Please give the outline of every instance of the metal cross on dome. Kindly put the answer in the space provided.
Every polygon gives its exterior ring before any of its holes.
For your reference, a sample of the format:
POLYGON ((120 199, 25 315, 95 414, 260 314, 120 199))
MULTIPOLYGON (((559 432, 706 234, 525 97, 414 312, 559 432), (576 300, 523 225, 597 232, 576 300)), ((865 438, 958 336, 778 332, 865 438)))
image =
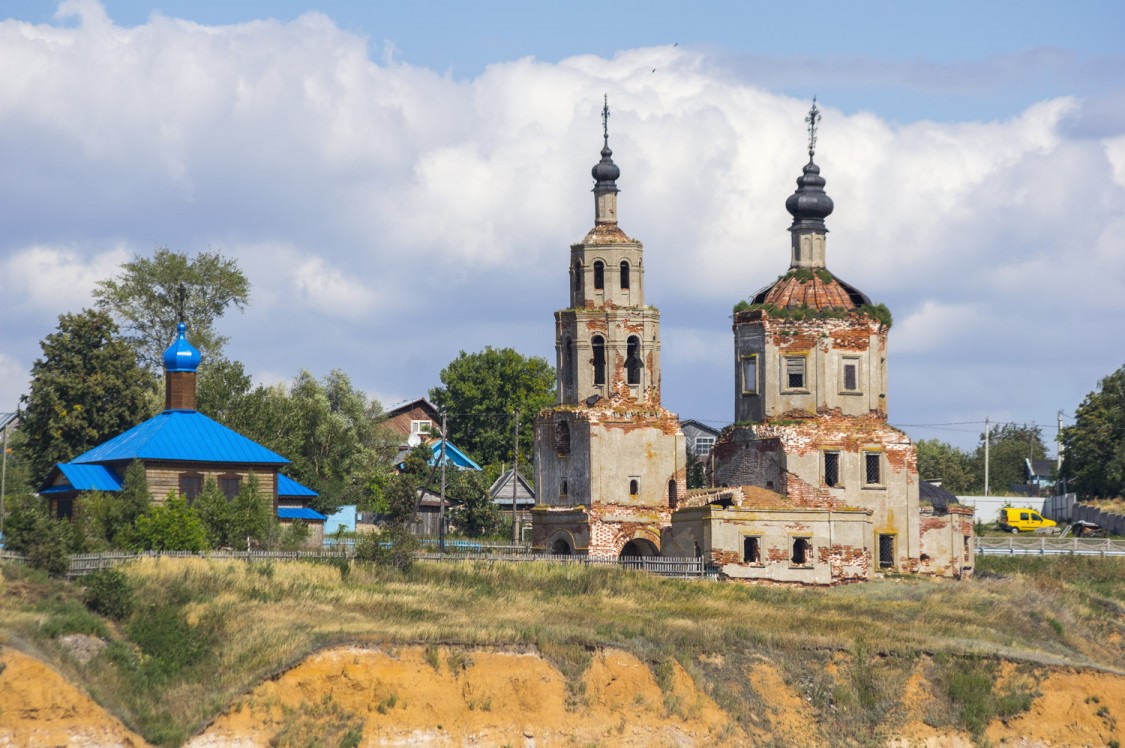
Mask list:
POLYGON ((608 98, 607 94, 603 94, 603 108, 602 112, 603 128, 603 136, 607 144, 608 142, 608 120, 610 116, 610 111, 608 107, 608 98))
POLYGON ((821 117, 820 111, 816 105, 816 97, 814 96, 808 116, 804 119, 808 126, 809 138, 809 152, 810 160, 814 157, 817 137, 817 127, 821 117))

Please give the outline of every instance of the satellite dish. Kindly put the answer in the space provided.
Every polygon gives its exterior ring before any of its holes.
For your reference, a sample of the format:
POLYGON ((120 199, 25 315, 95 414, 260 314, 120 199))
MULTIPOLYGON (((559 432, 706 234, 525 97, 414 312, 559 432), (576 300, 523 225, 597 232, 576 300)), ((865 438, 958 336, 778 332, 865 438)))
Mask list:
POLYGON ((409 435, 407 442, 408 446, 412 448, 418 446, 421 442, 421 435, 414 433, 409 435))

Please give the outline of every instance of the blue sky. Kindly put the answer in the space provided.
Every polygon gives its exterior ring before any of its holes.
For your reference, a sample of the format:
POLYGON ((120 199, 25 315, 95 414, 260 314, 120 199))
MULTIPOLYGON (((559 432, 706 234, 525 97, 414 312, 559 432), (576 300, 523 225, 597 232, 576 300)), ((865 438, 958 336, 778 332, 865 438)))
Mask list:
POLYGON ((567 249, 592 223, 589 169, 599 156, 601 95, 609 93, 622 227, 646 245, 647 300, 663 310, 664 404, 683 416, 722 425, 733 416, 730 307, 786 270, 789 247, 784 203, 804 162, 802 117, 814 93, 824 109, 818 157, 837 209, 829 219, 828 267, 895 311, 890 358, 890 419, 914 436, 974 445, 981 420, 1038 422, 1052 438, 1056 410, 1070 413, 1098 379, 1125 363, 1119 339, 1125 313, 1125 4, 1117 2, 756 3, 423 3, 16 2, 0 4, 0 224, 0 412, 14 408, 38 349, 61 313, 89 305, 89 289, 123 260, 164 245, 189 253, 210 247, 239 260, 254 286, 251 309, 222 319, 230 356, 243 360, 259 381, 285 381, 303 367, 320 375, 337 366, 386 405, 424 394, 459 349, 507 346, 554 361, 552 312, 566 303, 567 249))

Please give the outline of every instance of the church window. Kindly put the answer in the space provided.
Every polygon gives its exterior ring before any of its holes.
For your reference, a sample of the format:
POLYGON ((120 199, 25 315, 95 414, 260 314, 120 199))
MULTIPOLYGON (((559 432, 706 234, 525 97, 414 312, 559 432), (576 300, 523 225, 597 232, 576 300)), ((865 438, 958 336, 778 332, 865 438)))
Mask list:
POLYGON ((857 392, 859 389, 859 359, 854 357, 848 357, 843 359, 842 368, 842 391, 847 392, 857 392))
POLYGON ((635 478, 630 479, 629 486, 629 492, 630 496, 637 496, 639 492, 639 480, 635 478))
POLYGON ((879 546, 879 568, 893 568, 895 555, 894 548, 894 541, 895 539, 893 534, 881 534, 878 536, 879 546))
POLYGON ((811 564, 811 539, 807 537, 795 537, 792 542, 791 564, 797 566, 805 566, 811 564))
POLYGON ((865 483, 869 485, 878 485, 882 483, 881 478, 881 454, 877 451, 868 451, 864 453, 865 465, 865 483))
POLYGON ((566 478, 563 478, 560 483, 560 496, 565 498, 568 494, 568 482, 566 478))
POLYGON ((569 454, 571 450, 571 437, 569 425, 566 421, 560 421, 556 426, 555 432, 556 446, 556 450, 559 455, 569 454))
POLYGON ((620 289, 625 290, 630 289, 630 267, 628 261, 623 260, 620 264, 620 289))
POLYGON ((758 536, 745 536, 743 539, 743 557, 742 559, 744 563, 759 565, 761 564, 761 538, 758 536))
POLYGON ((600 260, 594 262, 594 287, 596 290, 600 290, 604 289, 604 263, 600 260))
POLYGON ((840 452, 832 451, 826 451, 824 454, 824 482, 829 487, 834 487, 838 486, 840 482, 839 465, 840 452))
POLYGON ((179 491, 189 503, 193 502, 201 493, 203 484, 203 475, 196 473, 184 473, 179 476, 179 491))
POLYGON ((804 389, 806 386, 806 358, 803 356, 792 356, 784 358, 785 366, 785 381, 787 389, 804 389))
POLYGON ((746 395, 758 393, 758 359, 756 354, 744 356, 741 360, 742 394, 746 395))
POLYGON ((642 365, 640 353, 640 341, 638 336, 630 336, 627 341, 627 355, 626 359, 627 379, 628 385, 639 385, 641 381, 641 373, 642 365))
POLYGON ((573 269, 573 286, 575 292, 580 292, 582 287, 582 268, 581 264, 576 262, 573 269))
POLYGON ((671 479, 668 484, 668 496, 670 504, 674 506, 678 498, 678 487, 676 479, 671 479))
POLYGON ((594 379, 594 385, 604 385, 606 380, 606 369, 605 346, 604 339, 600 336, 595 336, 592 340, 594 379))

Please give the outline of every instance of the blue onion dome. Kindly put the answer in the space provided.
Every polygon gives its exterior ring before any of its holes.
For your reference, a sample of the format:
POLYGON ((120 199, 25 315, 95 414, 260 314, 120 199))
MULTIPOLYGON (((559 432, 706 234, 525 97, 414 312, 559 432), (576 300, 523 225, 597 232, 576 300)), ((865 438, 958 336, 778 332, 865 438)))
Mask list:
POLYGON ((163 360, 165 371, 170 372, 195 372, 201 360, 200 352, 187 341, 185 333, 186 327, 185 323, 181 322, 178 325, 178 336, 163 354, 163 360))
POLYGON ((802 176, 797 179, 798 189, 786 200, 786 208, 795 219, 791 228, 808 228, 825 230, 824 219, 833 212, 834 204, 824 191, 825 179, 820 176, 820 170, 810 157, 809 163, 804 167, 802 176))
POLYGON ((592 169, 592 175, 596 182, 595 189, 606 189, 616 191, 617 188, 615 182, 620 175, 620 169, 612 160, 612 151, 608 145, 608 140, 601 151, 601 159, 592 169))

